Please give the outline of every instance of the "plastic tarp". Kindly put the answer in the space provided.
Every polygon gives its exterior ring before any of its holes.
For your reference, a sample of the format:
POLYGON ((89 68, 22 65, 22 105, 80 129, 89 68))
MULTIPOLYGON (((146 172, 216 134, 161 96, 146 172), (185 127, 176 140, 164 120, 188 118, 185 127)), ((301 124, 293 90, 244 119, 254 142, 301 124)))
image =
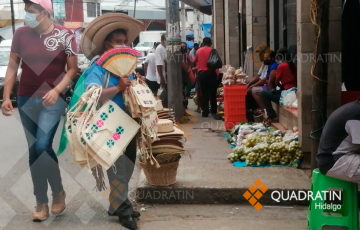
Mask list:
POLYGON ((211 37, 211 31, 210 33, 212 25, 213 24, 202 24, 202 29, 204 33, 204 37, 211 37))
POLYGON ((194 42, 190 41, 186 41, 185 43, 187 44, 188 49, 192 49, 194 46, 194 42))

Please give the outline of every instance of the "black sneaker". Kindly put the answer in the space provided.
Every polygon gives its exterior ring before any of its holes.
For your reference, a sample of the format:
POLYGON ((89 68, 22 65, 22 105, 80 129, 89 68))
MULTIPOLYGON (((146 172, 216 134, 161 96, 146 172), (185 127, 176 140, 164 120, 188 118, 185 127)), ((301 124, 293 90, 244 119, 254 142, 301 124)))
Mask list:
MULTIPOLYGON (((138 218, 142 215, 138 212, 136 211, 133 211, 133 214, 131 216, 134 218, 138 218)), ((117 212, 114 212, 112 215, 109 211, 108 214, 110 216, 119 216, 117 212)))
POLYGON ((213 114, 213 118, 216 120, 222 120, 222 116, 218 114, 213 114))
POLYGON ((119 217, 119 223, 124 227, 131 230, 138 230, 137 225, 135 221, 132 216, 127 216, 125 217, 119 217))

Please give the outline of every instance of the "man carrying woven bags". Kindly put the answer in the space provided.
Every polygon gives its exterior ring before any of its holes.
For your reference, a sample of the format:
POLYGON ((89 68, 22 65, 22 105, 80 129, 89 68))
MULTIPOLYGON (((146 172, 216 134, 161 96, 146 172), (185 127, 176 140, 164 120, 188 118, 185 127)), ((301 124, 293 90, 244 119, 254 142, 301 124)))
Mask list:
MULTIPOLYGON (((133 42, 143 28, 143 23, 133 18, 123 14, 107 14, 97 18, 88 25, 83 34, 82 43, 82 49, 86 57, 90 60, 96 56, 104 54, 105 52, 114 48, 125 47, 133 42)), ((139 217, 140 213, 134 211, 131 203, 128 198, 128 185, 134 169, 136 157, 136 138, 135 136, 126 149, 125 154, 121 156, 115 163, 115 167, 109 169, 107 172, 112 190, 109 199, 110 204, 109 215, 119 217, 119 221, 121 225, 129 229, 137 229, 137 225, 134 219, 139 217)), ((110 99, 126 112, 128 112, 124 104, 123 93, 131 84, 131 80, 134 76, 120 76, 110 73, 109 83, 102 91, 100 98, 100 103, 110 99)), ((89 69, 85 72, 85 85, 89 86, 93 84, 103 86, 106 74, 106 70, 97 63, 93 63, 89 69)))

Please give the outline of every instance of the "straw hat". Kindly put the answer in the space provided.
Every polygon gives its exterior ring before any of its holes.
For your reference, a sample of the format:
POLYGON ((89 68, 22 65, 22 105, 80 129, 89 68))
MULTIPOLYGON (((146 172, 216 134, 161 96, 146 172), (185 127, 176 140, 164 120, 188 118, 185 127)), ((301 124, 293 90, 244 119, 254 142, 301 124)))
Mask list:
POLYGON ((109 13, 96 18, 88 25, 82 35, 81 47, 83 52, 86 57, 90 60, 97 55, 101 55, 105 50, 104 41, 108 34, 117 29, 124 29, 127 33, 128 42, 127 45, 130 45, 136 38, 143 29, 143 23, 127 15, 118 13, 109 13))

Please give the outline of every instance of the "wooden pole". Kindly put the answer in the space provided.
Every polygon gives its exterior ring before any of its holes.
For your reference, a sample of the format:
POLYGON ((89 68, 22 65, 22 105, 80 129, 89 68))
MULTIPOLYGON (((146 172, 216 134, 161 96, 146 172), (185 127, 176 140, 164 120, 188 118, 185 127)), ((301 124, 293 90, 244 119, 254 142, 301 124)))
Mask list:
POLYGON ((330 1, 326 0, 312 0, 312 21, 316 28, 317 38, 315 53, 315 61, 311 73, 313 78, 312 95, 312 109, 311 126, 312 130, 311 135, 312 140, 311 153, 311 163, 312 169, 317 168, 316 156, 318 152, 319 142, 327 114, 327 91, 328 69, 328 65, 326 56, 329 50, 329 13, 330 1))
POLYGON ((11 14, 12 28, 13 34, 15 34, 15 17, 14 8, 14 4, 13 0, 10 0, 11 10, 11 14))
POLYGON ((167 80, 168 102, 168 107, 174 109, 176 119, 179 120, 184 116, 183 95, 182 88, 181 61, 180 44, 181 44, 180 27, 179 2, 179 0, 166 0, 166 8, 167 36, 167 47, 166 45, 167 53, 167 80))

